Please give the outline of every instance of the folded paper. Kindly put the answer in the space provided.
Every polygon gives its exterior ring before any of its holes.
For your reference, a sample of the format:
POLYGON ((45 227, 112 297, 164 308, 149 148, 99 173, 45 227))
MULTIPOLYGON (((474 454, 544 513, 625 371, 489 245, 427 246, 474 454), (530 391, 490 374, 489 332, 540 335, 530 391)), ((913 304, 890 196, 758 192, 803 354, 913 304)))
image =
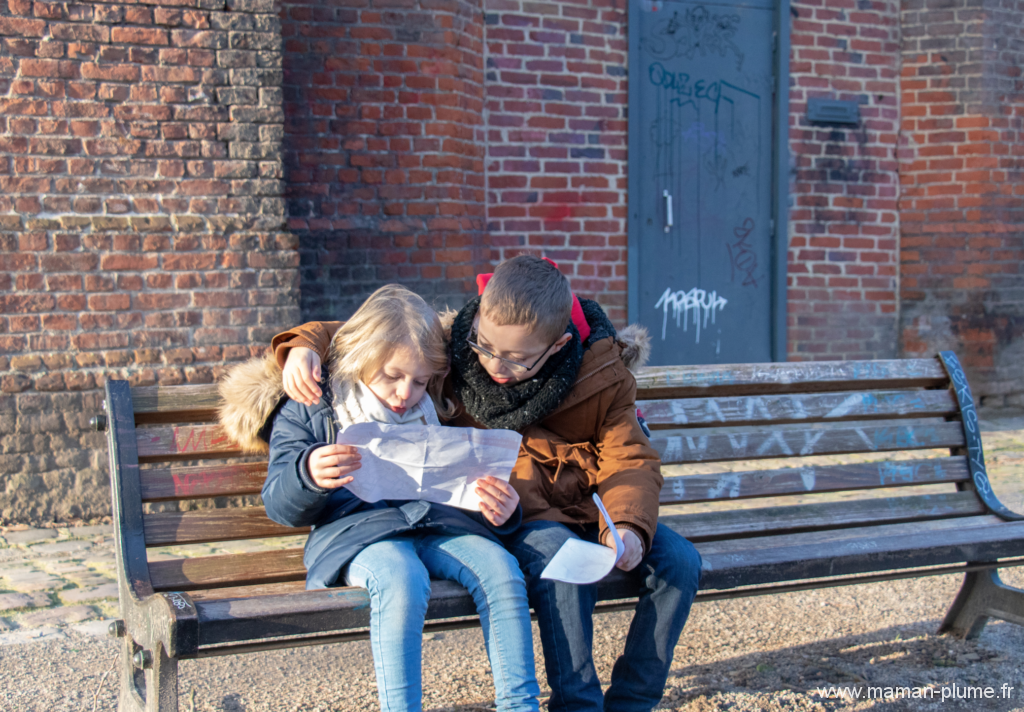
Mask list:
POLYGON ((358 447, 362 457, 361 467, 352 474, 354 481, 345 487, 367 503, 382 500, 425 500, 479 512, 480 497, 476 494, 475 481, 488 475, 508 482, 518 455, 521 435, 511 430, 463 428, 429 425, 396 425, 373 422, 351 424, 337 437, 337 443, 358 447))
POLYGON ((615 549, 600 544, 596 544, 577 539, 570 539, 565 542, 541 573, 541 578, 555 580, 575 584, 591 584, 603 579, 612 569, 622 556, 625 549, 623 542, 600 497, 594 492, 593 498, 614 539, 615 549))

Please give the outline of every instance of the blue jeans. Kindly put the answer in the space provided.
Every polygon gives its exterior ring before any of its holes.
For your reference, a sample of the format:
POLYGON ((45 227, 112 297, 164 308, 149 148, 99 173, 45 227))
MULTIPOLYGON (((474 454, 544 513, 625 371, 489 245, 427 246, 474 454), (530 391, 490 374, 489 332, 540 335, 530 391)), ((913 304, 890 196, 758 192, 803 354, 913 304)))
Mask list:
POLYGON ((503 712, 537 711, 539 707, 529 610, 523 577, 514 558, 497 543, 476 535, 444 536, 427 533, 385 540, 368 546, 351 561, 344 573, 347 584, 368 588, 371 602, 370 634, 380 703, 383 712, 418 711, 422 709, 422 632, 430 595, 430 577, 455 581, 463 585, 472 595, 478 611, 494 679, 497 709, 503 712))
POLYGON ((548 681, 552 691, 549 712, 649 712, 662 698, 674 651, 699 586, 702 559, 691 543, 667 527, 659 524, 650 550, 632 573, 636 576, 639 598, 627 637, 624 652, 614 665, 608 692, 603 695, 593 661, 593 612, 597 601, 598 585, 574 585, 540 578, 540 573, 568 538, 580 538, 597 543, 599 530, 595 523, 582 530, 554 522, 536 521, 526 524, 507 538, 506 545, 517 559, 525 575, 530 602, 537 615, 548 681))

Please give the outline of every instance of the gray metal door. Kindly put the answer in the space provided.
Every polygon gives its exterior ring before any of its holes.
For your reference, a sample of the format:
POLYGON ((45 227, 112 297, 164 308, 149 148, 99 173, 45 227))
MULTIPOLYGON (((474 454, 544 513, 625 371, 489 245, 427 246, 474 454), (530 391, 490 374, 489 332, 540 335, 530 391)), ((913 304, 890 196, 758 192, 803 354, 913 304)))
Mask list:
POLYGON ((774 49, 778 7, 774 0, 747 0, 740 2, 639 1, 630 3, 630 88, 629 201, 630 223, 630 317, 649 327, 654 343, 651 365, 760 362, 778 358, 779 285, 773 246, 777 208, 773 180, 778 164, 775 150, 776 68, 774 49))

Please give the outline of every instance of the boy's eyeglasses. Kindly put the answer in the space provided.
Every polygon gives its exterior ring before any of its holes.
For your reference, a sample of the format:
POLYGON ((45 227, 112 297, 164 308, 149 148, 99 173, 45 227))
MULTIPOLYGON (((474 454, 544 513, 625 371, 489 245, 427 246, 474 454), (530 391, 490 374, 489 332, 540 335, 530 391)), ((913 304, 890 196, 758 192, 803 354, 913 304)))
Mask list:
POLYGON ((466 340, 471 349, 478 354, 486 359, 497 359, 508 366, 513 372, 520 373, 525 373, 530 371, 536 367, 561 336, 549 345, 532 364, 528 366, 524 364, 501 357, 485 349, 475 342, 469 337, 477 335, 474 329, 466 340))

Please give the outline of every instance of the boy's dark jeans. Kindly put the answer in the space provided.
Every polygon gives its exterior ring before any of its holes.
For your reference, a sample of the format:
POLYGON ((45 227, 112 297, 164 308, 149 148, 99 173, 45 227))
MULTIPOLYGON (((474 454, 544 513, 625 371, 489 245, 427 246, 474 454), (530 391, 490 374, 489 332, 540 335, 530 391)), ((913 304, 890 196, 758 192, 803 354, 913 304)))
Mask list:
POLYGON ((614 665, 610 688, 604 697, 593 663, 593 613, 597 600, 597 586, 568 584, 540 578, 540 573, 568 538, 580 538, 597 543, 598 525, 588 525, 580 537, 577 530, 556 522, 536 521, 524 525, 506 540, 506 545, 518 561, 525 575, 530 603, 537 613, 548 681, 552 691, 549 712, 649 712, 662 698, 675 647, 686 621, 700 582, 701 557, 691 543, 667 527, 659 524, 650 550, 634 571, 641 589, 623 653, 614 665))

